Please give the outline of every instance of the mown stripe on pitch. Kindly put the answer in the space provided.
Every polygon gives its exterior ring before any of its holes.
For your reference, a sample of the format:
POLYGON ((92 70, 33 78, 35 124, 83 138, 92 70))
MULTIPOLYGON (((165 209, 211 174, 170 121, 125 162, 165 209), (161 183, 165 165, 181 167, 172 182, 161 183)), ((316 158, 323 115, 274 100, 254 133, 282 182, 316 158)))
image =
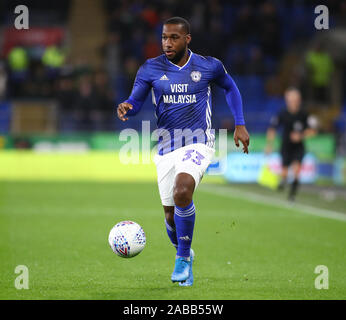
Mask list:
POLYGON ((243 200, 254 203, 259 203, 271 206, 288 209, 294 211, 298 211, 303 213, 312 215, 320 217, 332 219, 346 222, 346 214, 336 211, 324 209, 319 208, 303 204, 295 203, 289 203, 283 200, 277 199, 263 195, 258 194, 250 191, 246 191, 238 190, 234 188, 230 187, 204 185, 200 185, 199 190, 201 191, 210 193, 231 198, 240 198, 243 200))

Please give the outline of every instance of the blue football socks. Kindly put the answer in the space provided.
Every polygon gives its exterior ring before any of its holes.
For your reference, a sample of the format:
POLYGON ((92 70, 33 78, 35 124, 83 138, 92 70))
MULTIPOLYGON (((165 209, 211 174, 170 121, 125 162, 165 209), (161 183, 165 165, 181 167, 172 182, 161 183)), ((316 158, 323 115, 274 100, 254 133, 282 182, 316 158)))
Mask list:
POLYGON ((195 219, 195 208, 193 200, 189 205, 183 208, 175 205, 174 219, 176 228, 176 238, 178 243, 177 256, 186 258, 190 261, 190 251, 193 234, 195 219))
POLYGON ((168 223, 166 219, 165 218, 165 223, 168 236, 169 237, 171 242, 176 249, 178 246, 178 244, 176 232, 175 228, 174 228, 170 225, 168 223))

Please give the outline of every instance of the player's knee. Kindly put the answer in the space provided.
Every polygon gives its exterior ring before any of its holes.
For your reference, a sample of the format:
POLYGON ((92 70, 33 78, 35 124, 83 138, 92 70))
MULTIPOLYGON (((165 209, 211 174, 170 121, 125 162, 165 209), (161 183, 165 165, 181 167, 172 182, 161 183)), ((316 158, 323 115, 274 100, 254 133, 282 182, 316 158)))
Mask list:
POLYGON ((185 207, 187 206, 191 203, 192 199, 192 194, 191 190, 187 186, 181 185, 174 188, 173 197, 174 195, 174 200, 175 204, 181 207, 185 207))

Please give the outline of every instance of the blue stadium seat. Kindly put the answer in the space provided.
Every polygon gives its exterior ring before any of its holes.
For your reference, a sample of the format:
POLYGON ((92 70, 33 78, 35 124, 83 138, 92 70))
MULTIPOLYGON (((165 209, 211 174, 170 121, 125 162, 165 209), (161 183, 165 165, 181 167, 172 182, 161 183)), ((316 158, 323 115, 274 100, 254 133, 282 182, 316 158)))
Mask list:
POLYGON ((0 134, 5 134, 9 133, 10 129, 11 113, 11 103, 7 101, 2 101, 4 102, 0 102, 0 134))
POLYGON ((280 109, 282 109, 285 103, 283 98, 277 97, 268 97, 266 101, 266 105, 265 109, 268 114, 274 114, 278 112, 279 112, 280 109))

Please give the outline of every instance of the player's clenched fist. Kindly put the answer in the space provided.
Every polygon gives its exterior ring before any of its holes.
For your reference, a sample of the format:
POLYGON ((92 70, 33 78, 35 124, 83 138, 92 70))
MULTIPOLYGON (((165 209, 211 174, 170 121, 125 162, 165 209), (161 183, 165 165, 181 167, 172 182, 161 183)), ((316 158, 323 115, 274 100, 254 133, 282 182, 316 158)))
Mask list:
POLYGON ((133 109, 133 106, 130 104, 126 102, 125 102, 118 104, 117 112, 118 118, 123 121, 127 121, 128 119, 128 118, 124 116, 126 115, 128 111, 133 109))

